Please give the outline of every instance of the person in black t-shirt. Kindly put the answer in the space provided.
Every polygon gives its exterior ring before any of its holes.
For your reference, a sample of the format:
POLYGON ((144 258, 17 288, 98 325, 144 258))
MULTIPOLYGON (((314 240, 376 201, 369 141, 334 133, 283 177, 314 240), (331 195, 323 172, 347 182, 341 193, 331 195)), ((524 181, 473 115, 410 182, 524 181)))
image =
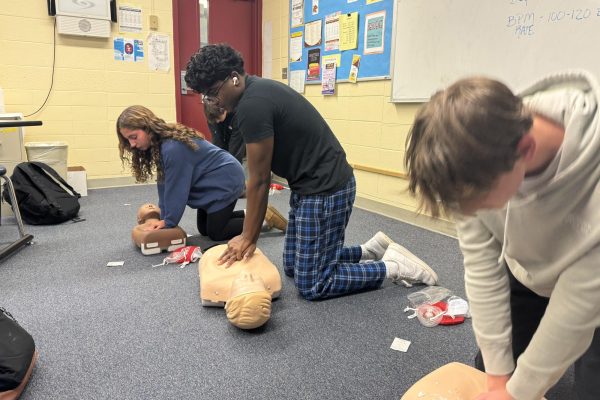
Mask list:
POLYGON ((230 112, 235 111, 239 129, 245 141, 249 174, 247 185, 247 213, 242 234, 230 240, 227 249, 220 257, 220 262, 229 264, 253 254, 267 207, 267 199, 271 176, 271 171, 287 180, 291 190, 289 221, 286 232, 284 252, 284 273, 293 278, 300 294, 309 301, 380 287, 386 277, 394 281, 417 281, 432 285, 437 282, 437 275, 427 264, 380 232, 363 245, 344 247, 345 229, 351 214, 356 191, 355 179, 342 147, 324 119, 308 100, 281 82, 245 75, 243 59, 237 51, 224 43, 204 46, 189 60, 185 79, 190 88, 203 94, 203 102, 217 105, 230 112))
POLYGON ((243 165, 246 155, 246 150, 243 138, 237 126, 234 112, 228 112, 224 109, 213 103, 208 102, 204 102, 203 105, 209 128, 212 134, 212 143, 230 153, 243 165))

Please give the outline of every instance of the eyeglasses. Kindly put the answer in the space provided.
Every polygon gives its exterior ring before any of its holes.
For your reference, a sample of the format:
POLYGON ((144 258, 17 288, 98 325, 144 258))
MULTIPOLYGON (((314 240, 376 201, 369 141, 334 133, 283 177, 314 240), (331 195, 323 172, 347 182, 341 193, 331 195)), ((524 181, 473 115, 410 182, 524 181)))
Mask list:
POLYGON ((219 86, 214 89, 210 90, 205 94, 202 95, 202 102, 210 104, 214 104, 218 102, 219 101, 218 96, 220 92, 220 91, 224 85, 230 77, 231 76, 227 76, 221 83, 219 86))

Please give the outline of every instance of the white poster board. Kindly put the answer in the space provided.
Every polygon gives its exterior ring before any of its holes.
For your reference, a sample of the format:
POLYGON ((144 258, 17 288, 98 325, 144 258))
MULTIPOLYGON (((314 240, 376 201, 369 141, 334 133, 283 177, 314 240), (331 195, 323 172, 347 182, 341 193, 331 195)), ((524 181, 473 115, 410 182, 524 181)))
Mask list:
POLYGON ((392 88, 392 102, 416 102, 425 101, 436 91, 464 76, 478 74, 500 79, 514 90, 518 90, 548 73, 573 68, 583 68, 600 76, 600 53, 597 48, 600 35, 600 2, 591 0, 440 0, 434 2, 419 0, 396 0, 392 88))

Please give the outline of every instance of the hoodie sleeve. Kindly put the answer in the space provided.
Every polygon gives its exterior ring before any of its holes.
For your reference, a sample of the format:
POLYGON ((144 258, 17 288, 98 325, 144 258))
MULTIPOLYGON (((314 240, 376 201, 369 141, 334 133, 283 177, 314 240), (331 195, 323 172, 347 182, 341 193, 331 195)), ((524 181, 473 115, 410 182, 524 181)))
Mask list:
POLYGON ((569 366, 575 362, 590 346, 596 329, 600 324, 600 277, 598 273, 598 260, 600 260, 600 248, 596 248, 569 267, 561 274, 554 288, 547 308, 538 328, 525 352, 519 357, 517 367, 507 385, 508 392, 517 399, 530 400, 540 399, 560 378, 569 366))
POLYGON ((507 272, 504 263, 498 260, 501 254, 501 244, 478 217, 467 217, 457 222, 457 229, 460 245, 464 258, 466 292, 469 302, 475 336, 483 357, 487 373, 495 375, 503 375, 510 374, 514 369, 514 361, 512 349, 512 331, 510 307, 510 290, 507 272))
POLYGON ((159 187, 159 197, 161 201, 160 205, 162 216, 165 222, 165 228, 171 228, 177 226, 181 219, 188 201, 192 180, 194 165, 192 157, 193 151, 184 144, 174 140, 170 140, 162 144, 161 153, 163 164, 164 179, 163 188, 159 187), (160 195, 162 189, 162 197, 160 195))

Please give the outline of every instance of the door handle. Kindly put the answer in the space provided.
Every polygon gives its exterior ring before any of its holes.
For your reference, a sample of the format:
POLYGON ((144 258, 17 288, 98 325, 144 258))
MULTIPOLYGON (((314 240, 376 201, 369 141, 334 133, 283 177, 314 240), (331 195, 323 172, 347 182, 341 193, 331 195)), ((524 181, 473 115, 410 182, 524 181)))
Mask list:
POLYGON ((185 80, 186 71, 185 70, 181 70, 183 71, 180 71, 180 78, 181 94, 183 95, 187 95, 188 93, 188 89, 187 84, 185 80))

